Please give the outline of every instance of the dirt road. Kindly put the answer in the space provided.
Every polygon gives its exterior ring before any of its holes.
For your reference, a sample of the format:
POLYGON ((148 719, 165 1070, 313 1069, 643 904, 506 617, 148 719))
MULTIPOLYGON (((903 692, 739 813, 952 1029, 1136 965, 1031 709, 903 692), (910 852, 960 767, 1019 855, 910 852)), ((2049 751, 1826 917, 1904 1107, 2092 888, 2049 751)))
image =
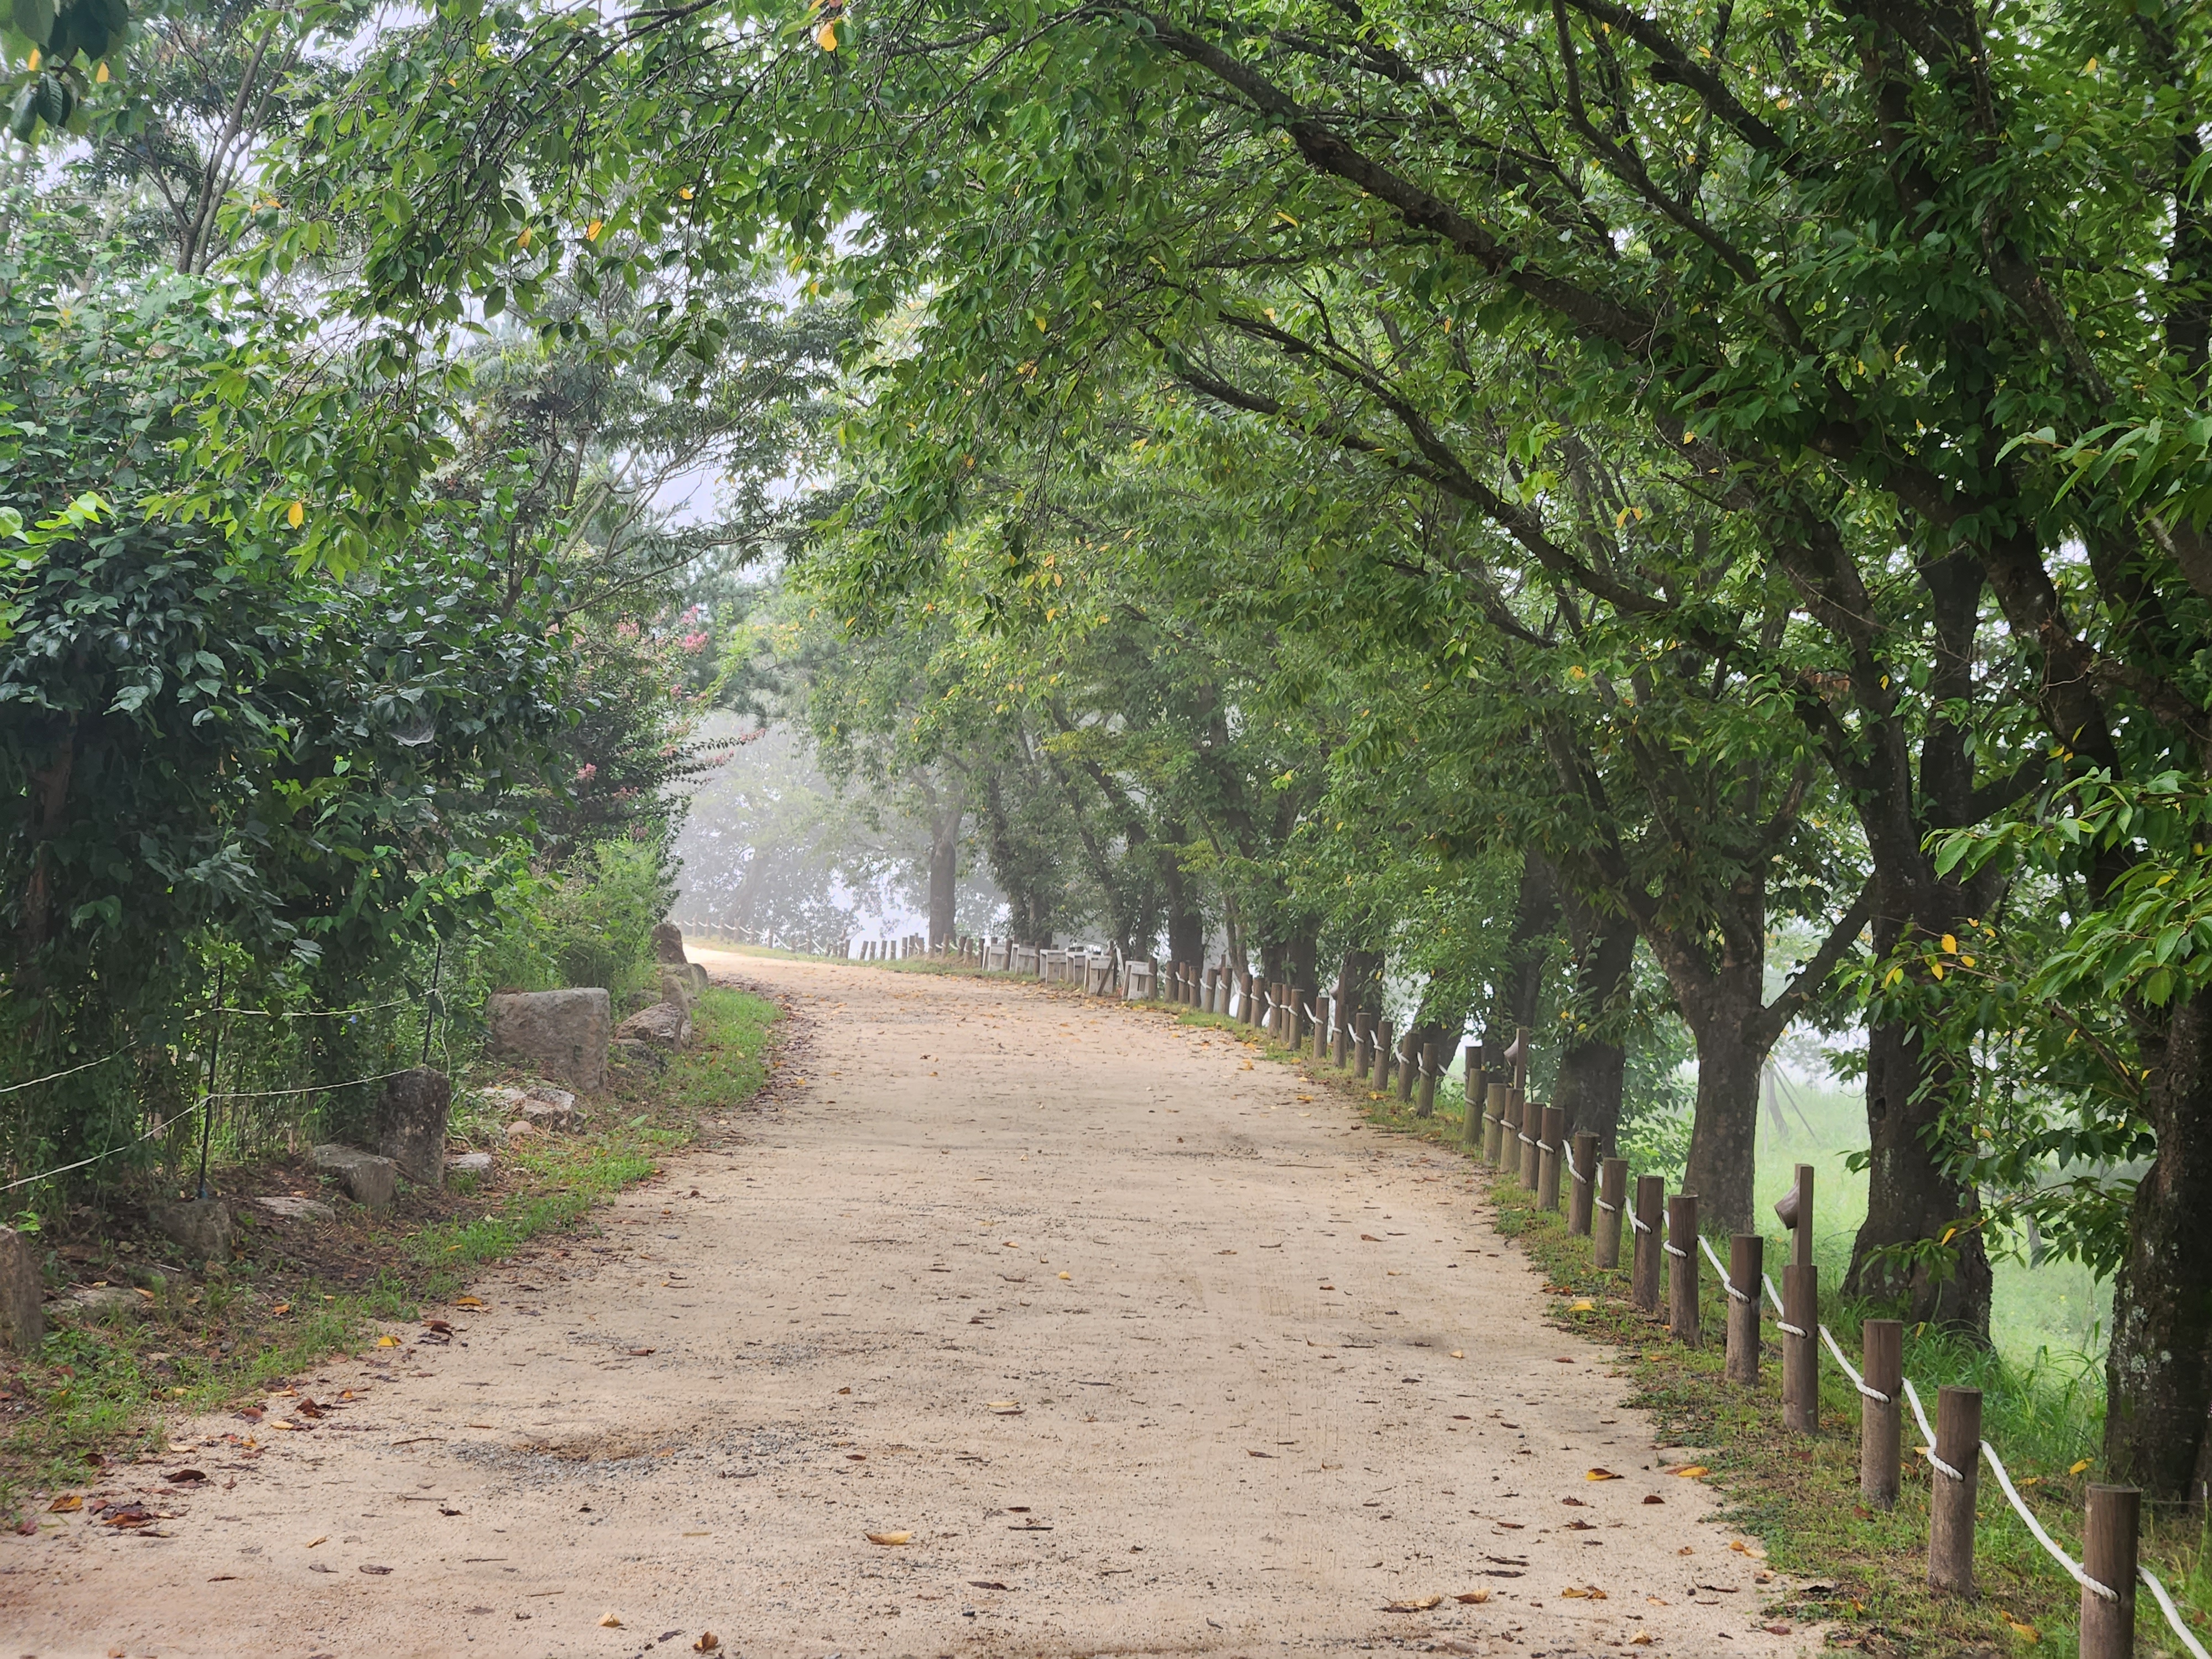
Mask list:
POLYGON ((785 995, 800 1026, 775 1098, 605 1211, 598 1231, 555 1243, 478 1285, 448 1346, 395 1326, 404 1344, 299 1379, 331 1414, 295 1433, 270 1429, 298 1401, 280 1397, 243 1453, 235 1417, 179 1425, 173 1462, 205 1469, 206 1485, 164 1490, 165 1462, 115 1473, 110 1489, 148 1493, 161 1536, 120 1535, 74 1515, 41 1536, 0 1541, 0 1655, 616 1655, 688 1651, 710 1631, 738 1656, 1282 1654, 1405 1647, 1449 1653, 1763 1655, 1813 1650, 1814 1632, 1770 1633, 1759 1605, 1781 1589, 1714 1524, 1705 1489, 1668 1474, 1601 1351, 1547 1327, 1540 1279, 1492 1235, 1460 1162, 1358 1127, 1344 1104, 1220 1034, 1036 988, 700 953, 714 971, 785 995))

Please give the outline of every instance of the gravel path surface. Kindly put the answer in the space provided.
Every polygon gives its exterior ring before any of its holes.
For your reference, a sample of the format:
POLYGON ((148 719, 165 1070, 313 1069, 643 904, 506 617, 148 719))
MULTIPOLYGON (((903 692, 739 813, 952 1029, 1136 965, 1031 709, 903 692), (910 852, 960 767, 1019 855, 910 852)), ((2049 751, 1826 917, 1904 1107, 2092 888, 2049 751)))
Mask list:
POLYGON ((1819 1635, 1761 1618, 1781 1584, 1710 1520, 1713 1496, 1667 1468, 1601 1351, 1547 1326, 1540 1279, 1494 1235, 1461 1162, 1357 1126, 1345 1105, 1219 1033, 1036 987, 695 952, 713 971, 781 994, 799 1026, 771 1097, 570 1237, 486 1278, 445 1346, 396 1326, 406 1346, 321 1367, 300 1387, 330 1413, 287 1433, 298 1396, 272 1398, 266 1418, 179 1424, 170 1462, 114 1471, 103 1491, 145 1496, 158 1525, 121 1535, 88 1518, 0 1544, 0 1655, 615 1656, 706 1650, 747 1656, 1261 1655, 1402 1649, 1446 1653, 1767 1655, 1814 1650, 1819 1635), (210 1480, 167 1488, 156 1476, 187 1462, 210 1480))

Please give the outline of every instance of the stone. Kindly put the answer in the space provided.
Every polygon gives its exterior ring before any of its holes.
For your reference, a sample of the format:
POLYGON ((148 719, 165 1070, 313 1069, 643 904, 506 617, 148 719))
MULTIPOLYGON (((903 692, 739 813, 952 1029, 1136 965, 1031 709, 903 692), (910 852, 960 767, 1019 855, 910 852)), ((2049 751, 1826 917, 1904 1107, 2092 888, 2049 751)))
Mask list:
POLYGON ((389 1158, 334 1143, 314 1147, 310 1158, 314 1168, 335 1177, 350 1198, 374 1212, 389 1209, 396 1200, 398 1166, 389 1158))
POLYGON ((659 972, 660 1000, 676 1005, 688 1015, 691 1012, 696 1000, 696 994, 687 965, 682 969, 664 966, 659 972))
POLYGON ((42 1302, 42 1277, 38 1255, 26 1236, 14 1229, 0 1225, 0 1350, 25 1354, 35 1352, 44 1339, 45 1322, 42 1302))
POLYGON ((488 1152, 471 1152, 447 1158, 446 1168, 449 1173, 462 1174, 481 1178, 488 1176, 492 1172, 494 1162, 492 1154, 488 1152))
POLYGON ((562 1099, 557 1101, 535 1097, 525 1100, 520 1109, 522 1120, 545 1131, 572 1130, 580 1127, 582 1115, 574 1107, 574 1097, 562 1091, 562 1099))
POLYGON ((691 1033, 691 1019, 681 1006, 671 1002, 659 1002, 627 1018, 617 1030, 617 1040, 638 1040, 664 1049, 677 1050, 688 1045, 691 1033))
POLYGON ((337 1212, 330 1206, 317 1200, 288 1195, 260 1196, 252 1200, 256 1206, 283 1219, 322 1222, 335 1220, 337 1212))
POLYGON ((685 968, 695 994, 702 993, 709 988, 712 982, 707 969, 702 963, 687 963, 685 968))
POLYGON ((509 1124, 504 1132, 511 1142, 520 1142, 538 1137, 544 1133, 536 1123, 519 1120, 509 1124))
POLYGON ((408 1180, 428 1186, 441 1186, 452 1097, 451 1082, 442 1072, 423 1066, 402 1072, 386 1080, 374 1112, 380 1153, 393 1161, 408 1180))
POLYGON ((595 1092, 605 1087, 611 1017, 611 998, 605 988, 587 988, 545 992, 494 994, 489 1003, 489 1048, 491 1054, 520 1060, 584 1092, 595 1092))
POLYGON ((522 1089, 506 1086, 483 1088, 478 1091, 480 1097, 489 1107, 511 1112, 519 1108, 522 1101, 529 1097, 522 1089))
POLYGON ((108 1285, 75 1288, 69 1294, 67 1303, 78 1312, 90 1318, 124 1317, 137 1319, 144 1318, 155 1306, 151 1298, 131 1288, 108 1285))
POLYGON ((663 921, 653 928, 651 937, 655 960, 659 963, 682 965, 687 961, 681 929, 671 921, 663 921))
POLYGON ((217 1198, 182 1201, 156 1201, 149 1206, 149 1217, 159 1231, 193 1256, 203 1261, 227 1261, 230 1258, 234 1224, 230 1206, 217 1198))

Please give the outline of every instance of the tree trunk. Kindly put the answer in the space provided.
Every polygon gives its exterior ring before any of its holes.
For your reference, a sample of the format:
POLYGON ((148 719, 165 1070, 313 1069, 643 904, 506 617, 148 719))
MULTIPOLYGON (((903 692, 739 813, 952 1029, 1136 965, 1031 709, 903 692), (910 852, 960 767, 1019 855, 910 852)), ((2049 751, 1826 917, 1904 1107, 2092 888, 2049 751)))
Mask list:
MULTIPOLYGON (((1869 1144, 1869 1211, 1855 1240, 1844 1294, 1895 1307, 1908 1322, 1930 1322, 1988 1341, 1992 1275, 1981 1231, 1967 1225, 1980 1209, 1977 1194, 1960 1187, 1944 1171, 1937 1127, 1953 1091, 1948 1056, 1927 1053, 1911 1025, 1894 1021, 1873 1024, 1869 1030, 1865 1095, 1869 1144), (1934 1265, 1924 1253, 1914 1261, 1892 1254, 1941 1239, 1948 1232, 1955 1264, 1934 1265)), ((1875 961, 1886 959, 1903 936, 1906 924, 1894 917, 1877 916, 1873 939, 1875 961)))
POLYGON ((1363 1011, 1373 1015, 1382 1012, 1382 977, 1386 965, 1382 953, 1360 948, 1346 951, 1334 996, 1349 1012, 1363 1011))
POLYGON ((2108 1368, 2108 1401, 2105 1447, 2108 1479, 2133 1482, 2154 1502, 2183 1502, 2201 1513, 2212 1508, 2212 1434, 2208 1434, 2208 1413, 2212 1410, 2212 988, 2174 1006, 2165 1030, 2142 1045, 2148 1072, 2142 1104, 2158 1139, 2156 1157, 2136 1188, 2128 1250, 2116 1284, 2108 1368))
MULTIPOLYGON (((1173 850, 1162 847, 1158 855, 1158 866, 1166 896, 1166 918, 1170 960, 1194 965, 1203 961, 1206 945, 1206 931, 1203 915, 1199 908, 1195 885, 1182 869, 1173 850)), ((1179 826, 1164 826, 1164 838, 1179 843, 1186 839, 1179 826)))
POLYGON ((959 814, 940 815, 933 828, 929 887, 929 943, 935 949, 953 939, 956 923, 959 814))
POLYGON ((1698 1194, 1700 1226, 1722 1235, 1753 1231, 1759 1088, 1768 1048, 1754 1035, 1763 1023, 1762 963, 1753 963, 1723 969, 1707 994, 1692 1004, 1677 995, 1696 1043, 1698 1081, 1692 1134, 1684 1179, 1684 1191, 1698 1194))
POLYGON ((1506 970, 1499 989, 1501 1024, 1509 1042, 1514 1026, 1535 1027, 1541 1002, 1543 982, 1553 935, 1558 925, 1559 907, 1550 870, 1540 859, 1524 858, 1510 941, 1506 954, 1506 970))
POLYGON ((1606 917, 1570 897, 1566 903, 1574 963, 1574 1000, 1560 1054, 1553 1103, 1564 1109, 1568 1133, 1597 1133, 1601 1156, 1613 1156, 1616 1147, 1625 1081, 1626 1046, 1613 1038, 1632 999, 1638 928, 1632 916, 1606 917))

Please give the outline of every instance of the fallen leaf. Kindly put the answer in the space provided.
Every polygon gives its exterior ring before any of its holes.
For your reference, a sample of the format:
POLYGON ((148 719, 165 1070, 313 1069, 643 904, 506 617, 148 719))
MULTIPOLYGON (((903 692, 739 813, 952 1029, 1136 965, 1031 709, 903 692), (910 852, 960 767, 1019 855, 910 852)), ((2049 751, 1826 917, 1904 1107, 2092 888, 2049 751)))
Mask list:
POLYGON ((426 1328, 434 1333, 449 1335, 453 1334, 453 1328, 449 1322, 434 1318, 425 1318, 422 1322, 426 1328))
POLYGON ((1067 1271, 1060 1271, 1056 1277, 1060 1280, 1072 1282, 1072 1276, 1067 1271))
POLYGON ((273 1305, 270 1310, 271 1316, 280 1316, 289 1313, 291 1310, 291 1304, 289 1301, 273 1305))
POLYGON ((836 1392, 841 1395, 848 1395, 853 1392, 849 1386, 840 1388, 836 1392))
POLYGON ((654 1347, 633 1347, 624 1351, 628 1357, 647 1357, 657 1352, 654 1347))
POLYGON ((396 1347, 401 1346, 399 1340, 389 1334, 380 1334, 377 1340, 376 1346, 380 1347, 396 1347))
POLYGON ((1486 1602, 1490 1599, 1492 1592, 1489 1589, 1486 1588, 1455 1595, 1453 1599, 1461 1604, 1480 1604, 1486 1602))
POLYGON ((981 1589, 1004 1591, 1009 1587, 1002 1582, 995 1581, 965 1581, 972 1587, 981 1589))
MULTIPOLYGON (((480 1299, 471 1295, 464 1295, 454 1298, 452 1305, 459 1308, 482 1309, 487 1305, 480 1299)), ((608 1615, 610 1619, 613 1616, 608 1615)))
POLYGON ((987 1402, 988 1408, 994 1413, 1005 1415, 1022 1414, 1022 1409, 1018 1401, 1009 1401, 987 1402))
POLYGON ((1363 1233, 1358 1236, 1362 1242, 1382 1242, 1377 1237, 1370 1234, 1363 1233))
POLYGON ((2069 1466, 2068 1472, 2069 1475, 2077 1475, 2091 1467, 2091 1460, 2085 1458, 2076 1462, 2069 1466))
POLYGON ((709 1630, 702 1632, 699 1638, 692 1645, 693 1650, 702 1653, 708 1653, 718 1650, 721 1644, 718 1637, 709 1630))
POLYGON ((1586 1313, 1595 1311, 1595 1302, 1586 1298, 1578 1300, 1572 1304, 1568 1310, 1571 1313, 1586 1313))
POLYGON ((901 1546, 910 1542, 913 1535, 910 1531, 896 1531, 894 1532, 870 1533, 866 1534, 868 1541, 879 1546, 901 1546))
MULTIPOLYGON (((2039 1632, 2035 1626, 2007 1619, 2008 1622, 2013 1631, 2024 1640, 2031 1644, 2039 1643, 2039 1632)), ((1787 1627, 1784 1627, 1778 1633, 1787 1633, 1787 1627)), ((1768 1626, 1769 1631, 1773 1631, 1775 1627, 1768 1626)))
POLYGON ((1561 1502, 1564 1505, 1577 1507, 1587 1507, 1585 1501, 1569 1496, 1562 1498, 1561 1502))
POLYGON ((48 1512, 64 1513, 79 1510, 84 1506, 82 1494, 68 1493, 58 1497, 48 1505, 48 1512))
POLYGON ((1692 1464, 1672 1469, 1669 1473, 1679 1478, 1695 1478, 1702 1476, 1709 1473, 1708 1467, 1701 1464, 1692 1464))
POLYGON ((1426 1611, 1436 1607, 1443 1599, 1440 1595, 1432 1595, 1422 1598, 1394 1601, 1385 1604, 1382 1610, 1397 1613, 1412 1613, 1426 1611))
POLYGON ((307 1543, 304 1547, 312 1548, 319 1546, 327 1541, 327 1534, 320 1535, 307 1543))
POLYGON ((184 1468, 166 1474, 162 1479, 173 1484, 187 1484, 204 1481, 208 1478, 204 1471, 191 1468, 184 1468))
POLYGON ((301 1401, 295 1410, 295 1415, 310 1419, 320 1419, 327 1414, 326 1409, 310 1397, 301 1401))
POLYGON ((1644 1632, 1629 1638, 1628 1645, 1647 1645, 1652 1644, 1655 1638, 1650 1632, 1644 1632))
POLYGON ((389 1576, 394 1570, 387 1565, 378 1565, 364 1564, 358 1568, 361 1572, 374 1576, 389 1576))
POLYGON ((1452 1350, 1449 1356, 1455 1359, 1465 1358, 1464 1352, 1461 1350, 1452 1350))
POLYGON ((1586 1471, 1585 1480, 1592 1482, 1611 1480, 1623 1478, 1620 1474, 1602 1468, 1595 1468, 1586 1471))
MULTIPOLYGON (((1784 1637, 1793 1633, 1792 1627, 1785 1624, 1770 1624, 1759 1627, 1767 1633, 1784 1637)), ((2014 1625, 2013 1628, 2033 1639, 2034 1632, 2029 1627, 2014 1625)))
POLYGON ((305 1426, 300 1424, 271 1418, 264 1425, 279 1431, 292 1432, 305 1432, 309 1431, 305 1426))
POLYGON ((623 1628, 623 1621, 612 1611, 602 1614, 597 1622, 599 1627, 607 1628, 623 1628))
POLYGON ((1645 1494, 1642 1500, 1643 1504, 1649 1505, 1656 1504, 1663 1504, 1665 1501, 1661 1496, 1655 1494, 1645 1494))

